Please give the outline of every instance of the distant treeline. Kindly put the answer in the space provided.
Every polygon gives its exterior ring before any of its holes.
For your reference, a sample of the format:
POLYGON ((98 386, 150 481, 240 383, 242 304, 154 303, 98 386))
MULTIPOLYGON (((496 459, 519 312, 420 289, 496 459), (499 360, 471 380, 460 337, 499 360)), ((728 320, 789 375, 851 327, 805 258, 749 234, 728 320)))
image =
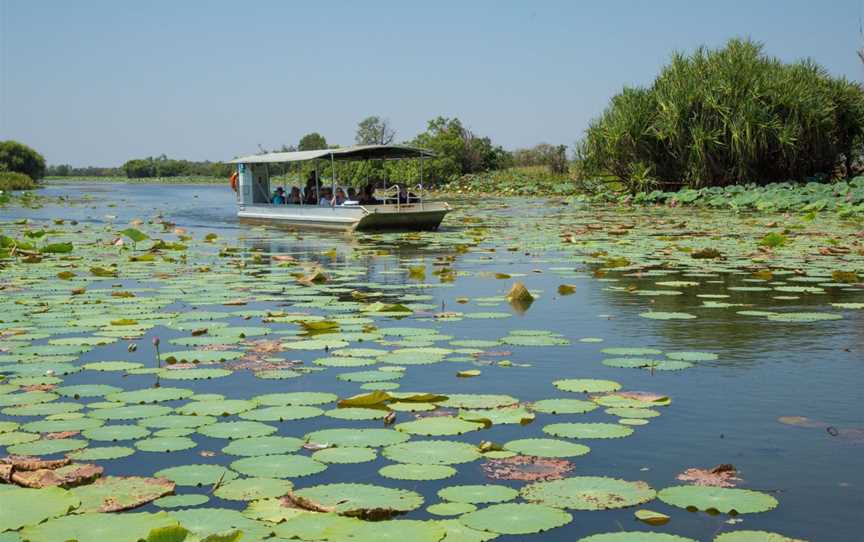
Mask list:
MULTIPOLYGON (((508 151, 493 143, 490 138, 476 135, 457 118, 438 117, 429 121, 425 131, 400 143, 427 148, 436 154, 435 158, 423 160, 423 181, 429 184, 441 184, 467 174, 501 170, 516 166, 544 166, 554 173, 565 173, 568 169, 567 148, 563 145, 540 144, 531 148, 508 151)), ((163 156, 130 159, 119 168, 99 167, 73 167, 69 165, 52 165, 47 168, 46 175, 54 177, 107 177, 150 178, 193 177, 228 177, 233 170, 233 165, 214 162, 173 159, 163 156)), ((416 161, 341 164, 337 168, 337 176, 346 183, 357 184, 370 180, 397 179, 401 182, 417 183, 420 179, 420 169, 416 161)), ((396 142, 396 133, 387 119, 371 115, 358 124, 354 144, 390 144, 396 142)), ((313 132, 303 136, 296 144, 286 144, 270 149, 259 148, 261 153, 334 148, 339 146, 330 144, 323 135, 313 132)), ((270 172, 277 176, 287 174, 291 168, 275 165, 270 172)), ((325 176, 330 176, 329 165, 322 163, 320 173, 325 176)), ((314 166, 307 164, 300 170, 301 174, 314 166)))

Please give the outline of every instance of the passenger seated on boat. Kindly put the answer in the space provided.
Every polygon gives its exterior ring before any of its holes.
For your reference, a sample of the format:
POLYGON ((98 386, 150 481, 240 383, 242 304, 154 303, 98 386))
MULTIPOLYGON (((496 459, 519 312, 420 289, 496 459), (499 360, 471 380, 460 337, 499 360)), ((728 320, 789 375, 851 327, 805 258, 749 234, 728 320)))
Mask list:
POLYGON ((357 193, 355 188, 350 186, 347 190, 347 199, 352 201, 356 201, 357 199, 357 193))
POLYGON ((284 189, 281 186, 276 189, 271 199, 271 204, 285 204, 286 202, 284 189))
POLYGON ((317 205, 318 201, 318 197, 317 190, 315 186, 309 187, 307 185, 304 201, 305 204, 310 205, 317 205))
POLYGON ((340 187, 336 189, 335 194, 332 199, 331 203, 333 206, 340 205, 344 205, 346 200, 346 196, 344 190, 340 187))
POLYGON ((299 187, 293 186, 290 193, 287 198, 287 202, 285 203, 292 204, 299 204, 302 202, 302 198, 299 187))
POLYGON ((331 189, 327 188, 322 188, 321 197, 319 198, 318 205, 321 206, 331 206, 331 200, 333 199, 333 195, 331 189))
POLYGON ((359 196, 359 203, 362 205, 373 205, 379 203, 373 195, 374 189, 373 184, 368 184, 363 187, 359 196))

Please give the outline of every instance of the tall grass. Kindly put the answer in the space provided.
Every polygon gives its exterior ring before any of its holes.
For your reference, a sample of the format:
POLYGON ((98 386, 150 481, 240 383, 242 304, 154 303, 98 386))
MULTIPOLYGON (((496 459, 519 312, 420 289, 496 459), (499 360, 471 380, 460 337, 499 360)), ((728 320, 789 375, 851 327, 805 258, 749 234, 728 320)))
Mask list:
POLYGON ((860 154, 864 137, 864 93, 859 85, 831 75, 809 59, 790 64, 763 55, 762 45, 749 40, 734 39, 721 49, 698 48, 691 56, 676 53, 649 88, 626 88, 616 96, 601 117, 592 122, 576 150, 584 175, 613 174, 635 192, 656 186, 673 187, 719 186, 749 182, 765 183, 833 173, 851 174, 853 160, 860 154))

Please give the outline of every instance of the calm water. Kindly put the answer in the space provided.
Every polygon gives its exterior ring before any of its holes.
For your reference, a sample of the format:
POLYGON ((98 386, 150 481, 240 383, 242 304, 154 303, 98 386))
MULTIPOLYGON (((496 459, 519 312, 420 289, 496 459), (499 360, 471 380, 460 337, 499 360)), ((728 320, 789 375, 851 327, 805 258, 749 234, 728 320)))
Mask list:
MULTIPOLYGON (((211 231, 242 246, 307 259, 322 259, 330 270, 346 266, 369 268, 366 280, 385 285, 409 282, 397 269, 451 255, 458 276, 451 287, 417 290, 434 298, 427 303, 445 311, 513 311, 506 303, 487 308, 475 305, 474 299, 503 295, 513 280, 496 280, 490 274, 509 273, 542 294, 526 312, 503 319, 476 319, 447 322, 392 321, 389 325, 433 327, 457 338, 498 339, 513 329, 540 329, 559 333, 573 342, 568 347, 498 347, 517 367, 482 367, 482 377, 458 380, 453 374, 471 364, 446 362, 408 368, 400 389, 453 393, 505 393, 527 401, 572 395, 556 390, 550 383, 559 378, 601 378, 619 381, 626 390, 646 390, 670 396, 673 404, 625 439, 592 440, 590 454, 574 459, 577 474, 644 480, 657 489, 678 484, 674 475, 688 468, 733 463, 744 481, 739 487, 771 492, 781 503, 773 512, 738 516, 742 523, 728 525, 729 516, 687 512, 655 500, 643 507, 671 515, 671 523, 656 529, 635 521, 632 509, 573 513, 574 522, 544 534, 499 539, 574 541, 589 534, 621 530, 655 530, 710 541, 716 533, 734 528, 766 530, 813 541, 863 541, 860 524, 864 497, 864 311, 844 311, 844 320, 794 324, 738 315, 735 308, 703 309, 697 294, 732 295, 719 300, 750 304, 761 310, 822 310, 832 302, 862 302, 862 289, 777 300, 771 292, 728 291, 726 287, 745 284, 749 274, 726 274, 704 278, 607 275, 597 279, 588 266, 572 262, 554 246, 523 245, 508 232, 561 222, 561 213, 578 214, 588 210, 516 199, 483 206, 483 215, 493 229, 477 250, 462 254, 427 241, 395 243, 392 238, 285 232, 242 225, 235 220, 232 193, 223 186, 79 185, 55 186, 42 191, 45 206, 39 209, 0 208, 0 219, 27 218, 41 222, 60 217, 103 227, 158 214, 197 235, 211 231), (666 351, 694 350, 717 353, 720 358, 682 371, 656 372, 603 366, 602 347, 654 347, 666 351), (681 288, 682 296, 632 296, 626 288, 655 289, 657 280, 696 280, 700 287, 681 288), (823 428, 805 428, 778 423, 780 416, 804 416, 842 431, 836 437, 823 428), (697 319, 661 321, 638 316, 648 309, 696 313, 697 319), (389 255, 350 257, 356 247, 385 247, 389 255), (575 294, 561 297, 555 290, 564 282, 576 285, 575 294), (578 342, 585 337, 603 338, 599 343, 578 342), (336 259, 320 254, 336 247, 336 259), (455 301, 463 296, 473 300, 464 306, 455 301), (57 200, 71 196, 75 206, 57 200)), ((331 391, 342 397, 358 393, 357 384, 335 380, 334 373, 357 369, 332 369, 293 380, 262 380, 245 371, 210 381, 170 383, 238 399, 278 391, 331 391)), ((489 483, 477 462, 459 466, 457 478, 420 483, 383 479, 376 471, 390 461, 380 458, 373 463, 334 465, 312 478, 295 480, 295 487, 338 481, 354 481, 412 489, 423 494, 431 505, 439 488, 461 483, 489 483)), ((171 454, 137 453, 129 458, 102 462, 107 473, 148 475, 169 465, 235 460, 220 454, 202 459, 200 450, 220 451, 226 441, 196 435, 197 449, 171 454)), ((502 425, 458 439, 470 442, 546 436, 540 430, 545 424, 576 418, 539 414, 530 426, 502 425)), ((86 361, 124 359, 152 364, 149 348, 129 354, 123 341, 87 352, 86 361)), ((83 372, 65 378, 64 385, 99 382, 138 389, 154 382, 154 377, 136 376, 133 386, 118 375, 83 372)), ((279 434, 299 436, 313 429, 347 426, 345 421, 322 417, 280 425, 279 434)), ((441 235, 456 235, 474 225, 448 217, 441 235)), ((182 333, 159 327, 146 336, 159 335, 164 344, 182 333)), ((600 409, 577 417, 581 421, 611 421, 600 409)), ((322 352, 292 351, 287 357, 310 362, 322 352)), ((208 505, 236 508, 242 503, 212 499, 208 505)), ((406 517, 413 519, 433 518, 421 508, 406 517)), ((260 302, 247 305, 248 309, 271 308, 280 304, 260 302)), ((178 494, 206 490, 178 487, 178 494)), ((451 201, 463 209, 476 203, 451 201)), ((373 428, 380 422, 361 422, 373 428)))

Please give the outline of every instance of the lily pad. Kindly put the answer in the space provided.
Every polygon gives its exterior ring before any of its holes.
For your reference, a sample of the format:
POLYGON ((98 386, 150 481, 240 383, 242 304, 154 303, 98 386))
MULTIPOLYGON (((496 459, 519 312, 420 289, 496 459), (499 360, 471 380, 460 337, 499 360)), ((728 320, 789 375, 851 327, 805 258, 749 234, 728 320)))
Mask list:
POLYGON ((658 492, 658 498, 668 504, 682 508, 717 512, 727 514, 759 513, 774 509, 778 506, 778 501, 772 496, 766 493, 743 489, 702 486, 672 486, 658 492))
POLYGON ((313 406, 288 405, 284 406, 276 406, 260 408, 253 410, 241 413, 239 417, 246 420, 263 421, 276 421, 280 422, 314 418, 324 413, 321 409, 313 406))
POLYGON ((603 533, 582 538, 577 542, 698 542, 693 539, 671 534, 640 531, 621 531, 617 532, 603 533))
POLYGON ((200 505, 206 503, 210 500, 208 496, 199 494, 185 494, 181 495, 172 495, 160 498, 154 501, 152 504, 160 508, 188 508, 200 505))
POLYGON ((373 461, 377 458, 377 454, 374 449, 358 447, 333 447, 320 450, 312 454, 312 459, 325 463, 332 464, 352 464, 373 461))
POLYGON ((115 512, 132 509, 143 505, 156 499, 173 493, 176 484, 168 480, 159 478, 107 476, 99 479, 91 484, 74 488, 70 491, 82 502, 78 512, 88 513, 99 512, 115 512))
POLYGON ((559 509, 537 504, 511 503, 504 503, 490 506, 461 516, 458 520, 468 527, 473 529, 501 534, 518 535, 542 532, 568 524, 572 521, 572 516, 568 513, 559 509))
POLYGON ((56 487, 50 487, 39 489, 28 489, 12 487, 0 492, 0 532, 11 530, 17 530, 24 526, 37 524, 48 519, 66 515, 80 506, 80 499, 69 491, 56 487))
POLYGON ((267 436, 263 437, 257 437, 235 440, 222 449, 223 453, 235 456, 244 456, 249 457, 271 455, 280 455, 295 452, 302 448, 304 441, 300 439, 292 437, 274 436, 267 436))
POLYGON ((481 455, 476 447, 466 443, 440 440, 426 440, 406 442, 385 447, 382 451, 383 456, 394 461, 411 464, 447 465, 465 463, 479 459, 481 455))
POLYGON ((585 379, 566 379, 553 381, 553 385, 560 390, 564 391, 580 393, 598 393, 613 392, 618 390, 622 387, 619 383, 609 380, 585 379))
POLYGON ((135 442, 135 447, 141 451, 152 452, 174 452, 181 451, 193 448, 197 445, 194 440, 187 437, 153 437, 141 440, 135 442))
POLYGON ((198 429, 198 433, 212 438, 235 439, 242 439, 252 437, 258 437, 267 436, 277 431, 277 428, 266 424, 254 421, 235 421, 233 422, 219 422, 204 426, 198 429))
POLYGON ((237 478, 237 474, 222 466, 209 464, 193 464, 191 465, 184 465, 163 469, 155 473, 156 477, 164 478, 170 480, 179 486, 187 486, 196 487, 211 486, 221 481, 227 482, 237 478))
POLYGON ((555 399, 546 399, 534 402, 531 406, 532 410, 543 413, 554 414, 579 414, 586 413, 598 408, 597 404, 590 401, 575 399, 557 398, 555 399))
POLYGON ((600 510, 622 508, 642 504, 655 498, 656 492, 644 482, 640 481, 635 482, 606 477, 578 476, 559 480, 534 483, 522 488, 521 494, 526 500, 563 508, 582 510, 600 510))
POLYGON ((30 525, 22 530, 22 537, 31 542, 66 542, 70 540, 93 540, 119 542, 138 542, 147 538, 151 530, 178 525, 178 521, 163 511, 157 513, 99 514, 85 514, 68 516, 51 520, 39 525, 30 525))
POLYGON ((299 496, 324 506, 333 508, 336 513, 344 515, 356 515, 363 516, 380 509, 381 510, 397 512, 407 512, 421 507, 423 503, 423 497, 417 493, 412 491, 367 484, 340 483, 322 485, 301 489, 295 492, 299 496))
POLYGON ((542 457, 552 457, 556 458, 565 457, 575 457, 584 455, 590 452, 590 448, 584 445, 556 439, 536 438, 528 438, 510 441, 504 444, 504 448, 524 455, 542 457))
POLYGON ((385 466, 379 470, 379 474, 384 477, 393 479, 419 481, 437 480, 449 478, 456 474, 457 470, 452 467, 445 465, 400 463, 385 466))
POLYGON ((262 478, 253 477, 232 480, 222 484, 214 491, 214 495, 219 498, 228 500, 247 501, 269 498, 280 497, 292 489, 293 485, 290 481, 271 478, 262 478))
POLYGON ((558 437, 571 438, 590 438, 597 439, 620 438, 628 436, 633 433, 633 429, 618 424, 604 423, 556 423, 547 425, 542 428, 544 432, 558 437))
POLYGON ((304 437, 308 441, 323 444, 328 444, 341 447, 372 447, 387 446, 402 443, 409 439, 408 435, 391 429, 367 428, 353 429, 338 428, 334 429, 325 429, 309 433, 304 437))
POLYGON ((395 426, 396 430, 411 434, 429 436, 459 435, 467 432, 480 430, 484 428, 485 424, 467 421, 455 417, 447 416, 431 416, 408 422, 400 423, 395 426))
POLYGON ((272 455, 248 457, 234 461, 230 464, 231 469, 251 477, 282 478, 290 478, 307 476, 321 472, 327 468, 325 464, 316 461, 309 457, 301 455, 285 454, 281 455, 272 455))
POLYGON ((427 507, 426 510, 433 515, 442 516, 459 516, 477 510, 477 507, 473 504, 461 502, 442 502, 427 507))
POLYGON ((800 539, 796 539, 777 533, 763 531, 749 530, 742 530, 729 532, 719 534, 714 540, 714 542, 807 542, 800 539))
POLYGON ((437 494, 441 499, 452 502, 476 504, 497 503, 509 501, 515 499, 520 493, 516 490, 507 486, 486 484, 484 485, 460 485, 447 487, 439 490, 437 494))

